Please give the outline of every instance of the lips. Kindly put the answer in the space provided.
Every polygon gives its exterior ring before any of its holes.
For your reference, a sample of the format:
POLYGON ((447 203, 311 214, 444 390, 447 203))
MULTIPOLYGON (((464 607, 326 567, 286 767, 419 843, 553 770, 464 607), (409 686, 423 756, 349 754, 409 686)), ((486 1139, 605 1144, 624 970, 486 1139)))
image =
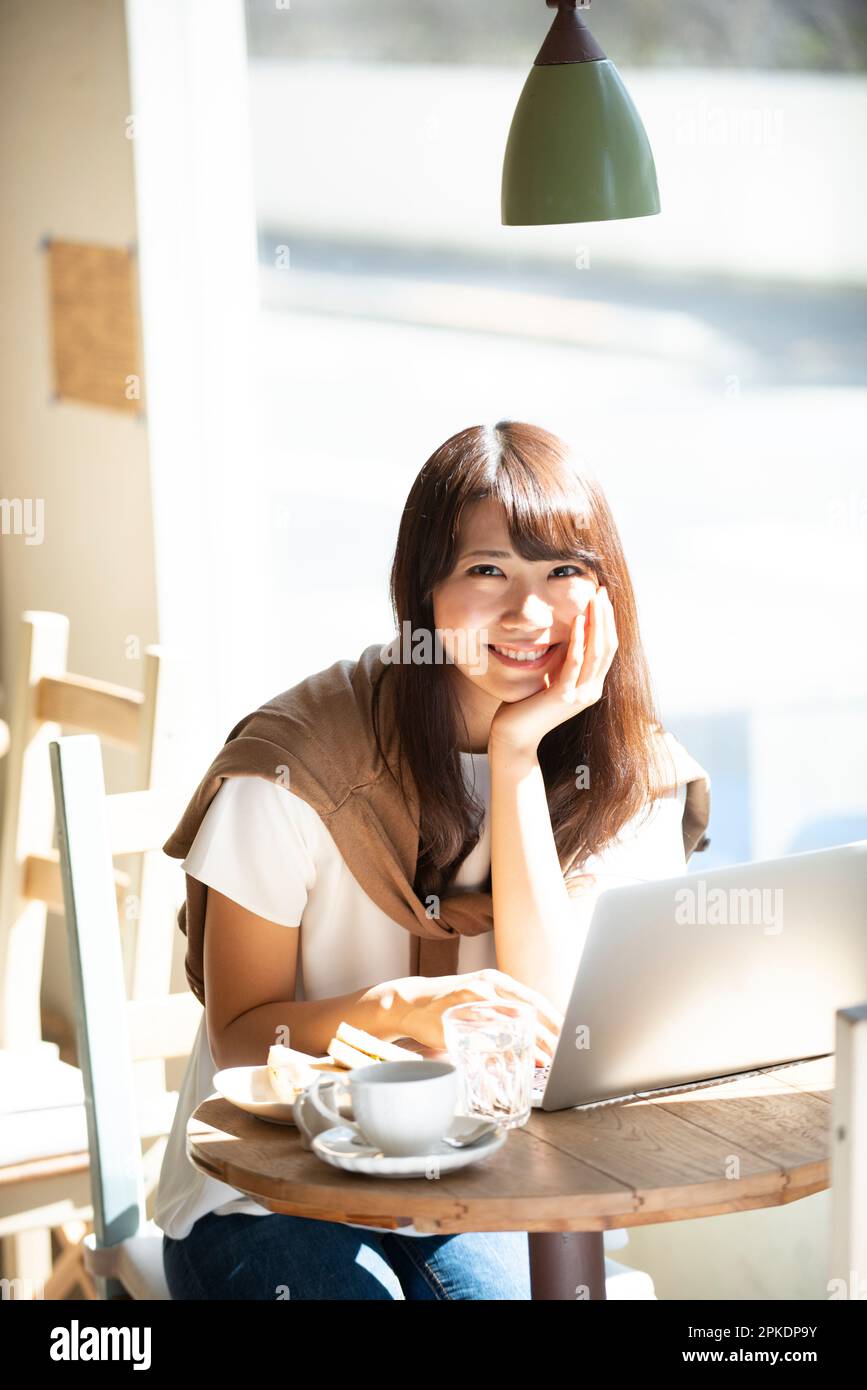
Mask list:
MULTIPOLYGON (((535 671, 541 669, 547 662, 553 653, 560 647, 561 643, 555 643, 547 646, 538 648, 539 655, 532 660, 525 657, 511 656, 505 648, 499 649, 494 644, 487 644, 487 648, 499 662, 510 669, 516 670, 535 671)), ((537 649, 531 647, 516 649, 522 652, 532 651, 537 649)))

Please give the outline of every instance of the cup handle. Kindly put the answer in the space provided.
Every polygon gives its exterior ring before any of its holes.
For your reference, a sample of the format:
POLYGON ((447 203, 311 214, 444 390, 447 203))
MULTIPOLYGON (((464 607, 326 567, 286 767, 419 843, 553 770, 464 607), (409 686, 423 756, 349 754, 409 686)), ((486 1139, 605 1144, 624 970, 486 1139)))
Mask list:
POLYGON ((315 1079, 306 1092, 307 1097, 315 1111, 333 1126, 344 1126, 354 1131, 356 1135, 361 1136, 361 1131, 358 1125, 342 1116, 323 1099, 320 1093, 320 1085, 324 1082, 335 1085, 335 1089, 344 1086, 348 1095, 350 1094, 345 1082, 332 1074, 320 1073, 315 1079))

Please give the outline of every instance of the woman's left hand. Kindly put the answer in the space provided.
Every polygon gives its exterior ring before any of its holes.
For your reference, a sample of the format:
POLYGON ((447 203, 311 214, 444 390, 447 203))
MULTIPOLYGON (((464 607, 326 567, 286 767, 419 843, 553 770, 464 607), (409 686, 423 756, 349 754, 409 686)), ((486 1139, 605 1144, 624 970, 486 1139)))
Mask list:
POLYGON ((554 676, 545 675, 547 688, 520 700, 501 703, 493 718, 489 738, 489 749, 506 746, 510 751, 534 755, 542 738, 551 730, 599 700, 602 695, 604 680, 613 660, 618 644, 612 605, 605 587, 599 587, 588 604, 589 625, 583 615, 576 615, 563 661, 554 676))

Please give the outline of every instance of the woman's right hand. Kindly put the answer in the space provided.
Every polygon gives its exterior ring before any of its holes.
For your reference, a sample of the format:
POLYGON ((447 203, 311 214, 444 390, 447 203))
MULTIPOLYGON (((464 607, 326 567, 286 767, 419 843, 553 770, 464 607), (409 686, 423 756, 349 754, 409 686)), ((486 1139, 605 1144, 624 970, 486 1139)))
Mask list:
POLYGON ((403 1034, 437 1051, 446 1048, 442 1019, 445 1010, 455 1005, 479 1002, 493 1003, 514 1001, 532 1004, 536 1010, 536 1065, 544 1065, 551 1060, 565 1020, 563 1014, 543 995, 497 969, 489 968, 463 974, 430 977, 413 976, 390 982, 390 986, 404 1003, 399 1025, 403 1034))

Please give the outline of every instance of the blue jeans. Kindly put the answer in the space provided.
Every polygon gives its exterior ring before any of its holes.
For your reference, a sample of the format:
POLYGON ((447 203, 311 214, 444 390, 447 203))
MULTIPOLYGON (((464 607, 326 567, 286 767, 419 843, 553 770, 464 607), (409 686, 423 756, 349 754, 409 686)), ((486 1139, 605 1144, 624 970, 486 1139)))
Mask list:
POLYGON ((528 1237, 524 1232, 466 1233, 420 1237, 360 1230, 344 1224, 278 1214, 262 1215, 208 1213, 196 1222, 186 1239, 175 1240, 163 1234, 164 1271, 173 1300, 405 1300, 427 1299, 530 1300, 528 1237))

